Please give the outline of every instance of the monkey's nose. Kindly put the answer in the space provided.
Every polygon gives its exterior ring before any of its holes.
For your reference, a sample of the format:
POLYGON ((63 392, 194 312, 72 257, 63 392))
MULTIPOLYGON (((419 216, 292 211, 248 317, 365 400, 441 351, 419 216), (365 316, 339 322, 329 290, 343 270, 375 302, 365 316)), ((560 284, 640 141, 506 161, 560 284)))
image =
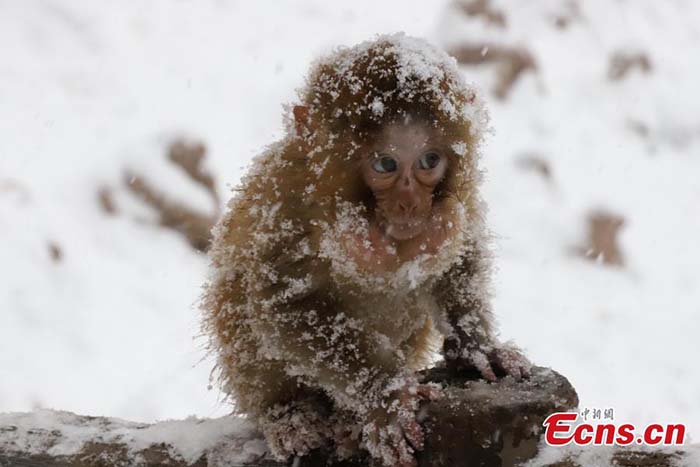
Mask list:
POLYGON ((406 216, 411 216, 415 214, 417 208, 417 204, 412 200, 402 200, 397 203, 402 214, 406 216))

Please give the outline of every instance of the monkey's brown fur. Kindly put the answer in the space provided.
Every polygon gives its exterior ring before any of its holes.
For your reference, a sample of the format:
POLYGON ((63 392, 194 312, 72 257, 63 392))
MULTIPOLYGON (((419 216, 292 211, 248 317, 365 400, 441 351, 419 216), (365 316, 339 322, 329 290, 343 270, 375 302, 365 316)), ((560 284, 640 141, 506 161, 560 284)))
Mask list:
POLYGON ((288 135, 256 159, 216 229, 211 254, 214 270, 203 297, 204 329, 209 334, 211 349, 217 354, 220 382, 239 412, 252 416, 260 425, 277 456, 302 455, 326 443, 335 442, 341 455, 359 443, 387 465, 410 465, 411 452, 421 444, 417 424, 411 425, 421 392, 410 375, 431 358, 437 329, 445 336, 445 358, 455 366, 476 366, 488 377, 496 367, 514 374, 526 369, 507 357, 517 355, 497 343, 492 332, 488 294, 489 256, 478 189, 480 174, 476 161, 486 115, 476 94, 463 83, 451 59, 420 41, 395 34, 331 54, 314 65, 297 106, 290 110, 288 135), (360 178, 358 163, 368 145, 387 124, 408 121, 422 122, 437 130, 451 152, 448 173, 433 193, 450 217, 455 232, 435 255, 420 255, 390 271, 374 271, 353 263, 343 239, 350 235, 362 237, 373 208, 372 194, 360 178))

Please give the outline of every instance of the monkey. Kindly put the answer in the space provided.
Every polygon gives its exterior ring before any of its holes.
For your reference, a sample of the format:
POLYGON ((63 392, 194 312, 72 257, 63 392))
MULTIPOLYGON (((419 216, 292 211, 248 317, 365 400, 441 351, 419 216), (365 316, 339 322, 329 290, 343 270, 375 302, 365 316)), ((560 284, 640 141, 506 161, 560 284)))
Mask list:
POLYGON ((215 372, 222 389, 234 401, 236 411, 257 422, 274 456, 282 461, 321 448, 332 448, 340 459, 365 449, 384 466, 412 467, 425 438, 415 415, 422 401, 440 398, 439 386, 421 383, 415 374, 441 349, 447 367, 456 372, 476 368, 488 382, 500 376, 528 377, 531 364, 518 348, 497 338, 490 302, 489 282, 491 271, 490 237, 485 222, 485 206, 478 189, 483 175, 477 161, 489 118, 478 92, 464 82, 453 58, 423 40, 400 33, 379 36, 355 46, 339 48, 314 62, 296 103, 285 108, 286 135, 255 158, 214 230, 210 253, 211 271, 202 296, 203 331, 216 358, 215 372))

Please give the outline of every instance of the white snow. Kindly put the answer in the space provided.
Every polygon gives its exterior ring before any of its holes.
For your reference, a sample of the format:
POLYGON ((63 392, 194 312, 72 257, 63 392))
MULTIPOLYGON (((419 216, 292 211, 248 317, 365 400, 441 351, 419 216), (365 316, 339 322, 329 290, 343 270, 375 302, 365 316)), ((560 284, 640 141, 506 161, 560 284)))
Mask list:
MULTIPOLYGON (((700 352, 700 246, 700 122, 700 53, 700 4, 691 0, 612 2, 601 0, 578 2, 580 11, 563 31, 551 21, 567 2, 493 1, 507 16, 507 28, 497 29, 445 9, 446 2, 358 0, 341 4, 311 0, 278 2, 178 2, 168 1, 105 3, 73 0, 62 2, 0 2, 0 314, 0 411, 24 411, 45 407, 145 421, 188 416, 217 417, 229 411, 207 387, 212 361, 204 359, 195 304, 206 273, 206 261, 175 233, 135 221, 131 215, 105 216, 98 207, 96 191, 103 183, 118 184, 131 157, 164 157, 149 150, 162 134, 183 133, 204 139, 210 151, 207 164, 215 173, 222 193, 239 178, 250 158, 283 133, 282 103, 291 102, 314 56, 339 44, 352 45, 381 33, 401 30, 446 45, 468 40, 527 47, 538 62, 538 73, 524 75, 503 103, 484 92, 495 132, 482 148, 482 166, 487 169, 483 194, 490 208, 489 227, 498 235, 494 298, 503 337, 519 343, 537 364, 551 366, 569 377, 578 390, 582 407, 614 407, 617 420, 641 425, 653 422, 685 422, 693 440, 700 431, 700 366, 693 360, 700 352), (585 213, 601 205, 618 212, 627 220, 620 241, 628 265, 618 270, 583 260, 569 252, 583 240, 585 213), (654 67, 648 75, 633 70, 625 80, 611 83, 606 77, 609 55, 617 50, 646 50, 654 67), (552 167, 552 183, 516 165, 521 154, 539 153, 552 167), (52 263, 47 243, 59 244, 64 260, 52 263)), ((466 68, 464 77, 489 91, 496 76, 492 67, 466 68)), ((175 192, 186 198, 193 187, 172 177, 175 192)))
MULTIPOLYGON (((405 30, 408 34, 425 35, 433 28, 440 11, 438 2, 428 16, 418 8, 422 1, 377 3, 365 0, 342 6, 320 2, 233 3, 207 0, 194 4, 160 0, 154 2, 97 4, 88 0, 0 2, 0 251, 0 411, 23 411, 44 407, 144 421, 197 415, 207 417, 223 415, 230 410, 217 391, 206 391, 212 360, 203 360, 205 339, 192 340, 199 331, 199 317, 195 305, 206 274, 207 259, 195 253, 179 235, 132 219, 139 216, 127 195, 115 200, 126 211, 113 218, 103 215, 97 202, 97 188, 103 184, 121 185, 123 168, 146 158, 139 167, 166 167, 163 153, 153 154, 162 135, 182 134, 203 139, 210 149, 206 164, 215 172, 221 193, 228 197, 227 186, 235 183, 253 156, 283 133, 282 104, 292 101, 314 57, 340 44, 357 44, 379 31, 405 30), (63 251, 63 262, 54 265, 49 257, 48 241, 56 242, 63 251)), ((197 199, 191 199, 192 183, 175 181, 174 191, 197 207, 197 199)))
MULTIPOLYGON (((613 463, 613 456, 619 448, 598 446, 594 447, 581 447, 572 445, 552 447, 541 443, 538 454, 535 458, 523 464, 522 467, 546 467, 568 459, 574 459, 578 465, 589 467, 611 467, 619 464, 613 463)), ((685 447, 683 453, 679 455, 677 449, 673 447, 659 447, 635 446, 633 450, 641 452, 665 453, 678 456, 672 458, 672 465, 676 467, 696 467, 700 459, 700 448, 696 445, 685 447)))
POLYGON ((170 455, 189 464, 196 462, 202 455, 208 454, 210 466, 214 466, 217 455, 222 449, 226 449, 226 460, 231 463, 251 462, 262 458, 267 452, 265 442, 257 435, 250 422, 234 416, 203 420, 193 417, 176 421, 164 421, 154 425, 141 424, 112 418, 99 418, 85 419, 71 413, 44 409, 29 413, 14 413, 0 414, 0 426, 3 430, 0 447, 4 451, 14 451, 31 454, 47 454, 53 456, 68 456, 76 454, 89 442, 117 443, 125 445, 134 458, 143 450, 151 446, 164 444, 168 445, 170 455))
MULTIPOLYGON (((696 273, 700 264, 700 212, 697 204, 700 199, 700 96, 696 84, 700 78, 699 31, 700 5, 693 1, 577 2, 580 12, 564 31, 554 27, 550 14, 566 9, 567 2, 545 1, 536 7, 516 0, 491 2, 507 14, 507 29, 490 28, 486 39, 480 32, 484 22, 453 14, 444 15, 440 35, 445 46, 469 39, 529 48, 538 63, 538 74, 524 74, 507 101, 488 100, 495 135, 485 145, 482 165, 486 167, 484 197, 490 207, 489 226, 497 237, 494 309, 505 338, 513 338, 539 364, 553 367, 567 376, 579 392, 582 407, 615 408, 616 421, 640 424, 686 422, 692 441, 700 437, 700 367, 693 362, 700 349, 700 276, 696 273), (619 240, 628 265, 619 269, 588 262, 571 253, 572 247, 583 244, 586 212, 602 206, 623 215, 626 223, 619 240), (649 75, 632 70, 626 79, 612 83, 606 76, 610 54, 617 50, 645 50, 653 66, 649 75), (523 155, 537 153, 552 167, 552 182, 518 168, 516 160, 523 155), (642 138, 629 128, 633 120, 648 126, 650 135, 642 138), (683 134, 682 143, 669 135, 683 134)), ((491 89, 495 76, 493 69, 464 68, 470 78, 485 89, 491 89)))

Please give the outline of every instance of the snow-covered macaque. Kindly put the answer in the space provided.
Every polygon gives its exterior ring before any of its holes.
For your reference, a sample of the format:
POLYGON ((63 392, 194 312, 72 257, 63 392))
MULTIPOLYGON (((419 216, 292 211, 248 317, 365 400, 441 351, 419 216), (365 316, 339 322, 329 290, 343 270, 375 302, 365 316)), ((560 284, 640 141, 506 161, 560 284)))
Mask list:
POLYGON ((203 297, 204 327, 218 361, 219 381, 239 412, 256 420, 275 456, 285 460, 323 447, 344 458, 363 448, 386 466, 415 466, 415 452, 423 447, 423 432, 415 417, 421 400, 440 397, 440 386, 419 383, 416 374, 442 348, 447 365, 454 370, 477 369, 488 381, 507 374, 517 378, 528 375, 529 363, 513 346, 499 342, 494 333, 489 302, 489 239, 484 224, 484 208, 478 192, 481 174, 476 162, 488 118, 481 100, 463 81, 452 58, 422 41, 398 33, 335 51, 314 64, 296 103, 288 108, 287 135, 256 158, 215 230, 211 255, 213 270, 203 297))

